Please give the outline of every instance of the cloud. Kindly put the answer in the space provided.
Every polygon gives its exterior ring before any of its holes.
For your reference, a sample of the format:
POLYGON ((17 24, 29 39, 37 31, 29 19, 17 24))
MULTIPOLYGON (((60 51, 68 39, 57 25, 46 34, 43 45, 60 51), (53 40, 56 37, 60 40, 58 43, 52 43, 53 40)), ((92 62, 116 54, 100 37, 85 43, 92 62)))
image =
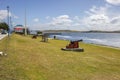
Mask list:
MULTIPOLYGON (((0 10, 0 21, 1 21, 5 20, 8 16, 8 14, 7 10, 0 10)), ((15 19, 18 19, 18 16, 14 15, 10 12, 9 11, 9 16, 15 19)))
POLYGON ((112 18, 110 22, 113 24, 115 24, 119 22, 120 22, 120 16, 112 18))
POLYGON ((82 22, 83 22, 85 26, 87 26, 89 30, 120 30, 120 22, 119 24, 120 20, 120 15, 116 15, 114 14, 117 14, 112 12, 111 14, 110 9, 112 8, 114 8, 108 5, 107 5, 103 7, 98 7, 94 6, 90 9, 88 9, 90 10, 85 12, 88 14, 88 15, 83 18, 82 22), (114 15, 115 16, 111 16, 113 13, 114 15))
POLYGON ((108 4, 116 5, 120 5, 120 0, 106 0, 106 2, 110 3, 108 4))
POLYGON ((10 12, 9 15, 11 17, 15 19, 19 19, 19 17, 14 14, 10 12))
POLYGON ((50 19, 50 16, 46 16, 46 19, 50 19))
POLYGON ((7 18, 7 10, 0 10, 0 21, 1 21, 7 18))
POLYGON ((101 7, 93 6, 91 7, 93 8, 91 8, 87 11, 84 12, 89 15, 98 14, 103 14, 107 15, 108 11, 108 9, 112 6, 108 5, 106 5, 101 7))
MULTIPOLYGON (((59 30, 60 29, 61 30, 68 29, 68 28, 72 23, 73 22, 72 19, 70 19, 69 15, 62 15, 55 17, 51 18, 51 21, 47 23, 42 23, 34 24, 33 27, 40 30, 59 30)), ((34 19, 34 21, 38 21, 38 19, 34 19)), ((47 19, 50 18, 49 16, 47 19)), ((31 28, 33 29, 32 26, 31 28)))
POLYGON ((96 15, 92 15, 87 18, 86 17, 86 22, 87 20, 89 24, 94 25, 99 25, 107 23, 109 23, 109 19, 108 16, 107 16, 103 14, 94 14, 96 15))
POLYGON ((30 28, 33 29, 46 30, 86 30, 86 26, 85 28, 81 21, 79 17, 79 16, 70 17, 69 15, 60 15, 56 17, 52 17, 54 18, 50 17, 53 19, 49 22, 47 23, 41 23, 35 24, 30 28))
POLYGON ((54 26, 61 26, 59 25, 65 26, 69 26, 72 22, 72 21, 69 16, 70 15, 60 15, 60 16, 53 18, 50 24, 54 26))
POLYGON ((116 8, 110 5, 106 4, 105 6, 99 6, 101 7, 93 6, 87 11, 85 11, 85 16, 74 16, 72 17, 68 15, 60 15, 56 17, 53 17, 53 18, 49 16, 45 18, 47 19, 46 20, 50 19, 49 20, 47 23, 42 23, 34 25, 34 28, 41 30, 67 30, 65 29, 70 30, 77 30, 81 31, 92 30, 102 30, 106 31, 104 30, 109 31, 120 30, 120 14, 119 14, 116 12, 114 10, 114 12, 111 10, 116 8))
POLYGON ((39 22, 39 18, 36 18, 32 21, 36 22, 39 22))

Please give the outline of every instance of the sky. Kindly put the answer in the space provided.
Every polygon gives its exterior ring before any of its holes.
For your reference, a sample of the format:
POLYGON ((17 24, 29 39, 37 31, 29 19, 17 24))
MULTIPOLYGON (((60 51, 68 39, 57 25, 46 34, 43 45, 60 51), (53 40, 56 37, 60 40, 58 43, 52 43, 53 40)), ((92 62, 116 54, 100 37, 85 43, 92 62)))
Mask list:
POLYGON ((26 12, 26 17, 27 27, 32 30, 74 30, 83 31, 94 30, 109 31, 120 30, 120 0, 0 0, 0 22, 7 22, 7 17, 8 19, 7 12, 7 6, 9 6, 9 14, 11 18, 11 24, 13 27, 18 24, 23 25, 25 24, 25 14, 26 12))

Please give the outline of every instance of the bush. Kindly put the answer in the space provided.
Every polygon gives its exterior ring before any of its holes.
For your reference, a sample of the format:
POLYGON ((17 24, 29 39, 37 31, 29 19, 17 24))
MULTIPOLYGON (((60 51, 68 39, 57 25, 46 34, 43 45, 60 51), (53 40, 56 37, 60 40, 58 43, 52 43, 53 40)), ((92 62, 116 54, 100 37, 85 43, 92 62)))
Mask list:
POLYGON ((8 31, 9 29, 8 23, 7 25, 5 22, 1 22, 3 23, 0 23, 0 29, 3 29, 8 31))

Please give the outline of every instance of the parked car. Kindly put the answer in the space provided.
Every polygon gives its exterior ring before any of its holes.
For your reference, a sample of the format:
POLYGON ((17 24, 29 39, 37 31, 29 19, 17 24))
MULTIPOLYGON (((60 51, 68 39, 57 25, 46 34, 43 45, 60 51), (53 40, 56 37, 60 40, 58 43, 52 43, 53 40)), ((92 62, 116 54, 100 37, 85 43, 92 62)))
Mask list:
POLYGON ((3 34, 7 34, 7 32, 8 31, 4 30, 0 33, 3 34))

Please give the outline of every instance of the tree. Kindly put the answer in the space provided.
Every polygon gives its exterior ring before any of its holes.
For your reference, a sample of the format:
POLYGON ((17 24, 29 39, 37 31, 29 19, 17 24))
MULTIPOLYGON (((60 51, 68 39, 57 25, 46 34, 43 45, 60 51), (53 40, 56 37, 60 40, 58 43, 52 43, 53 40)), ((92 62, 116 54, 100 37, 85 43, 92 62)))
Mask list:
POLYGON ((8 31, 9 29, 9 27, 7 23, 3 22, 1 22, 0 25, 0 29, 3 29, 8 31))

